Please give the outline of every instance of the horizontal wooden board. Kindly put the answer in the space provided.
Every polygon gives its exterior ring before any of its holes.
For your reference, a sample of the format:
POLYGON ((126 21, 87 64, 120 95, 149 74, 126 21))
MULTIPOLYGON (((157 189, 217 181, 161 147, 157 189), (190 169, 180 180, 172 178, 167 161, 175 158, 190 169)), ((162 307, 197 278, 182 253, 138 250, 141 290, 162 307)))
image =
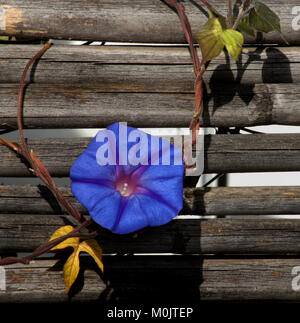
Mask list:
MULTIPOLYGON (((256 134, 246 135, 208 135, 204 136, 204 172, 207 173, 265 172, 288 171, 300 171, 299 156, 300 158, 300 134, 256 134)), ((43 163, 53 176, 60 177, 69 177, 70 168, 75 160, 86 148, 90 144, 91 138, 74 138, 64 139, 48 138, 46 139, 29 139, 28 144, 30 148, 43 163)), ((2 145, 0 148, 0 176, 5 177, 17 177, 30 176, 30 173, 20 159, 10 150, 2 145)), ((200 136, 198 140, 200 148, 200 156, 203 138, 200 136)), ((201 158, 198 156, 198 165, 200 170, 202 163, 201 158)))
MULTIPOLYGON (((113 91, 120 92, 193 92, 195 79, 190 54, 187 47, 111 46, 67 46, 53 45, 33 67, 27 75, 27 81, 32 81, 36 83, 69 84, 78 83, 97 83, 100 91, 109 92, 113 91)), ((237 63, 226 55, 224 53, 210 63, 204 76, 205 83, 242 83, 246 84, 267 83, 285 83, 300 82, 300 49, 296 47, 260 47, 256 48, 244 48, 240 58, 237 63)), ((37 45, 1 45, 0 50, 0 83, 19 83, 24 68, 28 60, 43 46, 37 45)), ((199 56, 201 57, 200 49, 198 49, 199 56)))
MULTIPOLYGON (((24 104, 23 123, 25 128, 94 128, 105 127, 110 124, 123 120, 136 127, 188 127, 191 121, 194 109, 194 93, 181 93, 103 92, 103 84, 66 84, 62 85, 30 84, 26 89, 24 104)), ((298 84, 274 84, 234 85, 218 84, 209 89, 204 99, 205 110, 201 117, 201 126, 222 127, 242 127, 273 124, 300 125, 300 108, 297 104, 300 100, 300 89, 298 84)), ((17 113, 16 102, 18 95, 19 84, 0 84, 0 128, 7 129, 17 128, 17 113)), ((105 91, 109 91, 108 84, 105 91)))
MULTIPOLYGON (((85 1, 84 6, 80 0, 69 0, 33 1, 29 3, 25 0, 5 0, 1 3, 4 19, 1 26, 1 35, 13 35, 23 37, 71 39, 136 42, 154 42, 179 43, 186 42, 179 19, 174 11, 166 5, 164 1, 146 0, 137 0, 125 1, 109 0, 98 2, 91 0, 85 1)), ((293 15, 292 8, 300 4, 297 0, 282 1, 268 0, 263 2, 277 13, 281 20, 282 32, 291 44, 300 44, 297 30, 297 11, 293 15)), ((199 2, 183 2, 195 36, 207 19, 203 5, 199 2)), ((246 37, 246 42, 279 43, 284 42, 278 33, 271 33, 255 38, 246 37)), ((226 15, 227 3, 214 0, 210 1, 222 14, 226 15)))
MULTIPOLYGON (((291 219, 253 218, 230 218, 198 219, 194 217, 187 218, 182 216, 163 226, 155 228, 148 228, 135 235, 117 235, 104 230, 100 230, 97 239, 105 254, 114 253, 168 253, 205 255, 209 254, 226 255, 233 254, 238 255, 298 255, 300 250, 300 219, 291 219)), ((46 242, 59 227, 68 224, 77 225, 70 216, 40 215, 10 215, 0 215, 1 226, 0 231, 0 254, 12 254, 16 252, 31 252, 46 242)))
MULTIPOLYGON (((290 186, 276 187, 261 186, 257 187, 244 187, 184 188, 184 205, 180 214, 185 215, 253 215, 262 214, 266 215, 285 214, 299 214, 300 194, 300 186, 290 186)), ((41 214, 45 215, 64 214, 65 212, 60 208, 52 194, 43 186, 23 185, 0 185, 0 214, 41 214)), ((58 187, 64 196, 83 214, 87 214, 86 209, 78 203, 71 192, 70 187, 58 187)))
POLYGON ((204 259, 196 257, 180 257, 116 256, 104 258, 105 276, 101 278, 92 263, 81 258, 81 264, 82 270, 78 281, 71 292, 71 299, 66 295, 62 272, 62 263, 55 260, 36 260, 27 265, 12 265, 5 267, 6 281, 6 290, 0 290, 0 302, 23 302, 31 303, 36 302, 99 301, 99 308, 107 302, 117 301, 129 304, 153 305, 153 299, 157 305, 168 303, 173 304, 198 304, 202 301, 252 301, 256 300, 289 301, 299 301, 299 291, 292 290, 292 280, 297 287, 297 274, 292 274, 293 267, 299 266, 300 259, 204 259))

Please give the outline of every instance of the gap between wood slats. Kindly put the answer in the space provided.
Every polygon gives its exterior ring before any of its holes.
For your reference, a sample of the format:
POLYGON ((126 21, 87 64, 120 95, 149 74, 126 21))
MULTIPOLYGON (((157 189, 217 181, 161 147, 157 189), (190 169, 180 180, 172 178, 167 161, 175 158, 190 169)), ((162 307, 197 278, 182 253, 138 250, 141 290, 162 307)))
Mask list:
MULTIPOLYGON (((67 0, 35 1, 29 3, 25 0, 3 0, 1 6, 5 19, 1 26, 1 34, 5 35, 38 38, 48 38, 129 42, 168 43, 179 43, 186 42, 179 19, 176 13, 162 1, 150 0, 132 0, 128 2, 112 0, 106 1, 100 3, 89 0, 84 2, 67 0)), ((298 0, 281 1, 267 0, 263 2, 279 15, 280 19, 282 32, 290 44, 299 44, 299 33, 293 27, 297 21, 292 25, 292 21, 297 18, 292 13, 292 8, 299 5, 298 0)), ((194 37, 207 20, 206 9, 195 2, 185 2, 186 13, 190 21, 194 37)), ((285 43, 277 32, 260 35, 256 38, 246 37, 246 42, 277 43, 285 43)), ((211 2, 225 17, 227 12, 227 3, 213 0, 211 2)))

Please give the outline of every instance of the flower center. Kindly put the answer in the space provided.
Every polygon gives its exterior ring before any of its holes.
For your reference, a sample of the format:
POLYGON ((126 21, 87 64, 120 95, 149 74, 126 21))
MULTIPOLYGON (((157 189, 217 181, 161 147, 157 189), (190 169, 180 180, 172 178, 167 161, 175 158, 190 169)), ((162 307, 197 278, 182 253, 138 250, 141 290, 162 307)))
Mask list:
POLYGON ((122 196, 126 197, 130 196, 133 192, 134 190, 134 186, 129 184, 131 183, 126 181, 125 181, 124 181, 117 182, 116 187, 116 188, 120 193, 122 196))

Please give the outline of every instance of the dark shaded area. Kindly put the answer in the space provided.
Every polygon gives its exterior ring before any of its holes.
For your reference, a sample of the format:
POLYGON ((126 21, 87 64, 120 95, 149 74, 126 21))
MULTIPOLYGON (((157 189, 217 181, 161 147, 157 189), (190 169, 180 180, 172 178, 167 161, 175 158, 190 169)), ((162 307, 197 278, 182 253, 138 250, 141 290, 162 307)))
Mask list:
POLYGON ((38 185, 39 192, 41 196, 44 200, 48 202, 49 205, 56 215, 57 214, 63 214, 65 213, 62 209, 59 203, 52 192, 51 191, 51 190, 44 185, 38 185))
MULTIPOLYGON (((247 319, 255 321, 257 320, 258 315, 266 314, 269 319, 278 318, 278 314, 284 314, 288 313, 292 317, 294 313, 296 318, 299 311, 299 303, 290 304, 271 301, 262 301, 258 302, 253 302, 245 303, 241 302, 225 303, 216 303, 207 302, 195 305, 193 314, 188 318, 183 318, 170 320, 166 319, 154 319, 144 316, 136 322, 159 322, 163 321, 196 322, 203 322, 208 316, 211 321, 219 320, 222 321, 228 319, 232 322, 241 322, 241 313, 247 313, 247 319)), ((85 320, 90 317, 101 322, 129 322, 123 318, 116 319, 108 318, 107 314, 109 310, 113 310, 114 306, 101 306, 95 302, 87 303, 69 303, 55 304, 51 303, 37 304, 33 303, 13 304, 0 304, 1 314, 8 314, 11 319, 20 319, 24 320, 24 316, 31 316, 31 321, 35 322, 41 321, 41 315, 34 315, 38 310, 46 314, 48 320, 52 320, 56 322, 58 320, 67 322, 76 321, 81 318, 85 320)), ((151 307, 147 306, 140 307, 136 307, 135 304, 131 304, 130 308, 135 309, 141 309, 144 311, 151 311, 151 307)), ((129 309, 129 307, 118 305, 117 309, 129 309)), ((156 303, 153 300, 153 305, 156 303)), ((134 322, 134 319, 129 321, 134 322)))
POLYGON ((183 186, 186 187, 195 187, 199 180, 200 176, 186 176, 184 177, 183 186))
MULTIPOLYGON (((253 84, 246 84, 241 85, 242 78, 247 68, 252 61, 260 60, 260 55, 263 49, 258 49, 249 56, 247 60, 243 65, 241 55, 236 64, 238 73, 235 78, 231 68, 230 63, 230 58, 228 52, 224 50, 226 61, 226 63, 218 65, 214 71, 209 81, 209 86, 210 92, 205 88, 203 101, 204 105, 204 110, 208 111, 208 107, 211 100, 213 100, 213 107, 212 112, 215 113, 219 107, 228 104, 232 101, 237 93, 244 103, 248 105, 252 100, 254 96, 253 89, 255 85, 253 84)), ((210 117, 206 113, 203 117, 210 117)))
POLYGON ((182 306, 194 303, 199 301, 200 297, 199 287, 202 281, 202 259, 197 257, 171 256, 137 256, 130 255, 126 256, 118 256, 107 259, 104 263, 106 270, 105 279, 108 284, 107 292, 100 294, 99 302, 117 302, 131 304, 149 305, 158 304, 163 305, 182 306), (124 257, 126 257, 127 268, 121 268, 124 257), (161 264, 157 265, 156 261, 161 264), (192 272, 190 269, 192 264, 192 272))
MULTIPOLYGON (((119 309, 123 306, 136 308, 163 307, 190 307, 200 303, 200 285, 202 281, 202 258, 197 256, 136 256, 130 254, 126 255, 106 256, 103 260, 105 271, 104 275, 95 264, 91 257, 80 256, 80 271, 78 277, 72 286, 69 293, 69 300, 72 301, 74 296, 82 291, 84 284, 84 272, 89 269, 95 271, 106 285, 95 304, 100 308, 111 308, 116 305, 119 309)), ((59 257, 58 261, 49 271, 61 271, 66 260, 70 253, 58 251, 55 255, 59 257)))
POLYGON ((270 47, 266 49, 267 58, 263 65, 262 73, 263 83, 292 83, 293 81, 290 66, 290 62, 288 58, 278 49, 273 47, 270 47))
MULTIPOLYGON (((197 215, 205 214, 204 197, 204 195, 208 193, 211 189, 210 187, 206 187, 199 190, 185 190, 184 192, 183 209, 178 213, 183 215, 186 214, 192 215, 199 214, 197 215)), ((200 246, 200 242, 199 240, 199 244, 200 246)), ((199 239, 200 241, 200 236, 199 239)))
POLYGON ((293 83, 289 59, 279 50, 273 47, 264 48, 264 46, 260 46, 248 55, 248 59, 243 64, 241 56, 236 63, 237 73, 235 77, 231 68, 229 55, 225 49, 226 63, 218 65, 214 70, 207 87, 204 83, 203 89, 204 95, 203 101, 204 107, 203 117, 205 126, 210 124, 210 115, 214 114, 218 109, 219 107, 230 104, 236 95, 248 106, 255 96, 253 91, 255 84, 246 82, 243 78, 246 71, 249 65, 256 62, 262 63, 262 77, 263 83, 269 84, 274 83, 293 83), (267 58, 262 60, 261 55, 265 49, 267 58), (212 111, 209 112, 209 106, 212 111))

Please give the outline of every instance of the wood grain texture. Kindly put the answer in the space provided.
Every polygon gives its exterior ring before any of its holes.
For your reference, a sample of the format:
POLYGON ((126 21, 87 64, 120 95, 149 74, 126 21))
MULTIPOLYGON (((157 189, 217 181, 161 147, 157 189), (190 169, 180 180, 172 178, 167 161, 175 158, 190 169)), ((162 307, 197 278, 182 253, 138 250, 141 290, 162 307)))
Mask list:
MULTIPOLYGON (((212 173, 260 172, 293 171, 300 171, 299 159, 300 153, 300 134, 255 134, 251 135, 210 135, 204 136, 204 173, 212 173)), ((69 177, 70 168, 78 156, 84 151, 91 141, 91 138, 81 138, 63 139, 49 138, 47 139, 29 139, 28 144, 30 148, 43 163, 53 176, 60 177, 69 177)), ((25 166, 15 154, 6 147, 0 145, 0 176, 5 177, 17 177, 30 176, 30 173, 25 166)), ((203 139, 199 137, 199 144, 203 139)), ((201 159, 198 164, 201 166, 201 159)))
MULTIPOLYGON (((100 128, 121 120, 125 121, 135 127, 188 127, 194 111, 194 93, 167 93, 109 92, 109 84, 103 89, 103 84, 66 84, 62 85, 30 84, 26 89, 23 118, 24 128, 100 128)), ((273 124, 300 125, 300 108, 297 103, 300 99, 300 89, 298 84, 257 84, 252 86, 246 85, 230 85, 218 84, 209 89, 204 98, 205 110, 201 117, 201 126, 222 127, 242 127, 273 124)), ((17 117, 16 100, 18 96, 19 84, 0 84, 0 128, 8 129, 17 128, 17 117)))
MULTIPOLYGON (((185 188, 183 197, 184 203, 183 208, 180 214, 185 215, 256 215, 261 214, 266 215, 299 214, 300 198, 300 187, 296 186, 270 187, 265 187, 228 187, 206 188, 185 188)), ((43 186, 23 185, 0 185, 0 214, 41 214, 46 215, 65 214, 51 193, 43 186)), ((70 187, 58 187, 64 196, 83 214, 87 214, 86 209, 78 203, 71 192, 70 187)))
MULTIPOLYGON (((39 83, 29 85, 26 90, 24 119, 25 127, 102 127, 118 120, 128 121, 135 126, 167 127, 188 126, 192 115, 194 96, 194 77, 188 48, 172 47, 135 47, 53 46, 42 58, 28 74, 28 81, 39 83), (117 117, 113 111, 118 111, 117 117)), ((300 81, 300 70, 299 66, 300 52, 298 48, 268 48, 266 49, 245 49, 241 61, 237 66, 232 62, 226 65, 226 59, 224 55, 212 62, 206 74, 205 109, 201 122, 202 126, 249 126, 265 124, 285 124, 296 125, 300 123, 298 110, 299 90, 297 85, 290 83, 300 81)), ((0 85, 0 128, 16 127, 16 109, 18 94, 18 83, 25 64, 36 52, 40 46, 30 45, 9 45, 0 47, 0 82, 5 83, 0 85)))
POLYGON ((105 276, 101 278, 92 263, 81 258, 82 269, 79 280, 74 287, 71 294, 73 296, 70 300, 65 293, 61 261, 57 264, 56 260, 36 260, 27 265, 13 265, 5 267, 6 275, 6 291, 0 291, 0 302, 25 302, 29 303, 38 302, 98 301, 100 307, 106 300, 123 302, 130 304, 153 304, 153 298, 156 304, 198 304, 202 301, 247 301, 256 300, 299 301, 299 292, 293 291, 291 283, 293 278, 292 268, 299 265, 299 259, 206 259, 195 257, 174 257, 116 256, 104 258, 105 276))
MULTIPOLYGON (((105 230, 101 230, 97 239, 105 254, 114 253, 172 253, 188 255, 196 254, 201 255, 214 254, 219 255, 298 255, 300 250, 300 219, 276 219, 258 218, 231 219, 227 218, 213 219, 207 219, 187 218, 182 216, 161 227, 145 229, 137 235, 115 235, 105 230)), ((67 224, 77 225, 71 217, 66 215, 10 215, 0 215, 1 226, 0 231, 0 254, 11 254, 17 252, 31 252, 47 241, 54 232, 60 227, 67 224)))
MULTIPOLYGON (((180 22, 175 12, 162 1, 150 0, 144 0, 118 1, 114 0, 96 1, 91 0, 85 1, 84 6, 80 0, 56 0, 46 1, 36 0, 29 3, 25 0, 5 0, 0 4, 5 11, 6 19, 1 29, 1 34, 25 37, 91 40, 160 43, 181 43, 185 40, 180 22)), ((282 32, 291 44, 299 44, 299 36, 297 31, 293 29, 292 22, 296 16, 292 14, 292 8, 300 3, 296 0, 282 1, 266 0, 264 3, 277 13, 281 20, 282 32)), ((206 21, 206 11, 199 2, 185 2, 186 12, 191 24, 194 37, 206 21)), ((284 43, 279 34, 271 33, 255 38, 247 37, 246 42, 279 43, 284 43)), ((226 15, 227 3, 214 0, 210 2, 223 14, 226 15)))
MULTIPOLYGON (((27 81, 32 81, 36 83, 68 84, 81 83, 98 83, 99 90, 109 92, 113 91, 120 92, 193 92, 195 79, 190 54, 187 47, 119 46, 66 46, 54 45, 34 65, 27 77, 27 81)), ((231 59, 223 53, 211 62, 204 76, 205 83, 241 83, 245 84, 268 83, 285 83, 300 82, 300 51, 298 47, 254 47, 244 48, 238 63, 231 59)), ((40 49, 41 45, 1 45, 0 50, 0 67, 2 71, 0 75, 0 83, 19 83, 24 68, 29 59, 40 49)), ((199 56, 202 56, 198 49, 199 56)))

